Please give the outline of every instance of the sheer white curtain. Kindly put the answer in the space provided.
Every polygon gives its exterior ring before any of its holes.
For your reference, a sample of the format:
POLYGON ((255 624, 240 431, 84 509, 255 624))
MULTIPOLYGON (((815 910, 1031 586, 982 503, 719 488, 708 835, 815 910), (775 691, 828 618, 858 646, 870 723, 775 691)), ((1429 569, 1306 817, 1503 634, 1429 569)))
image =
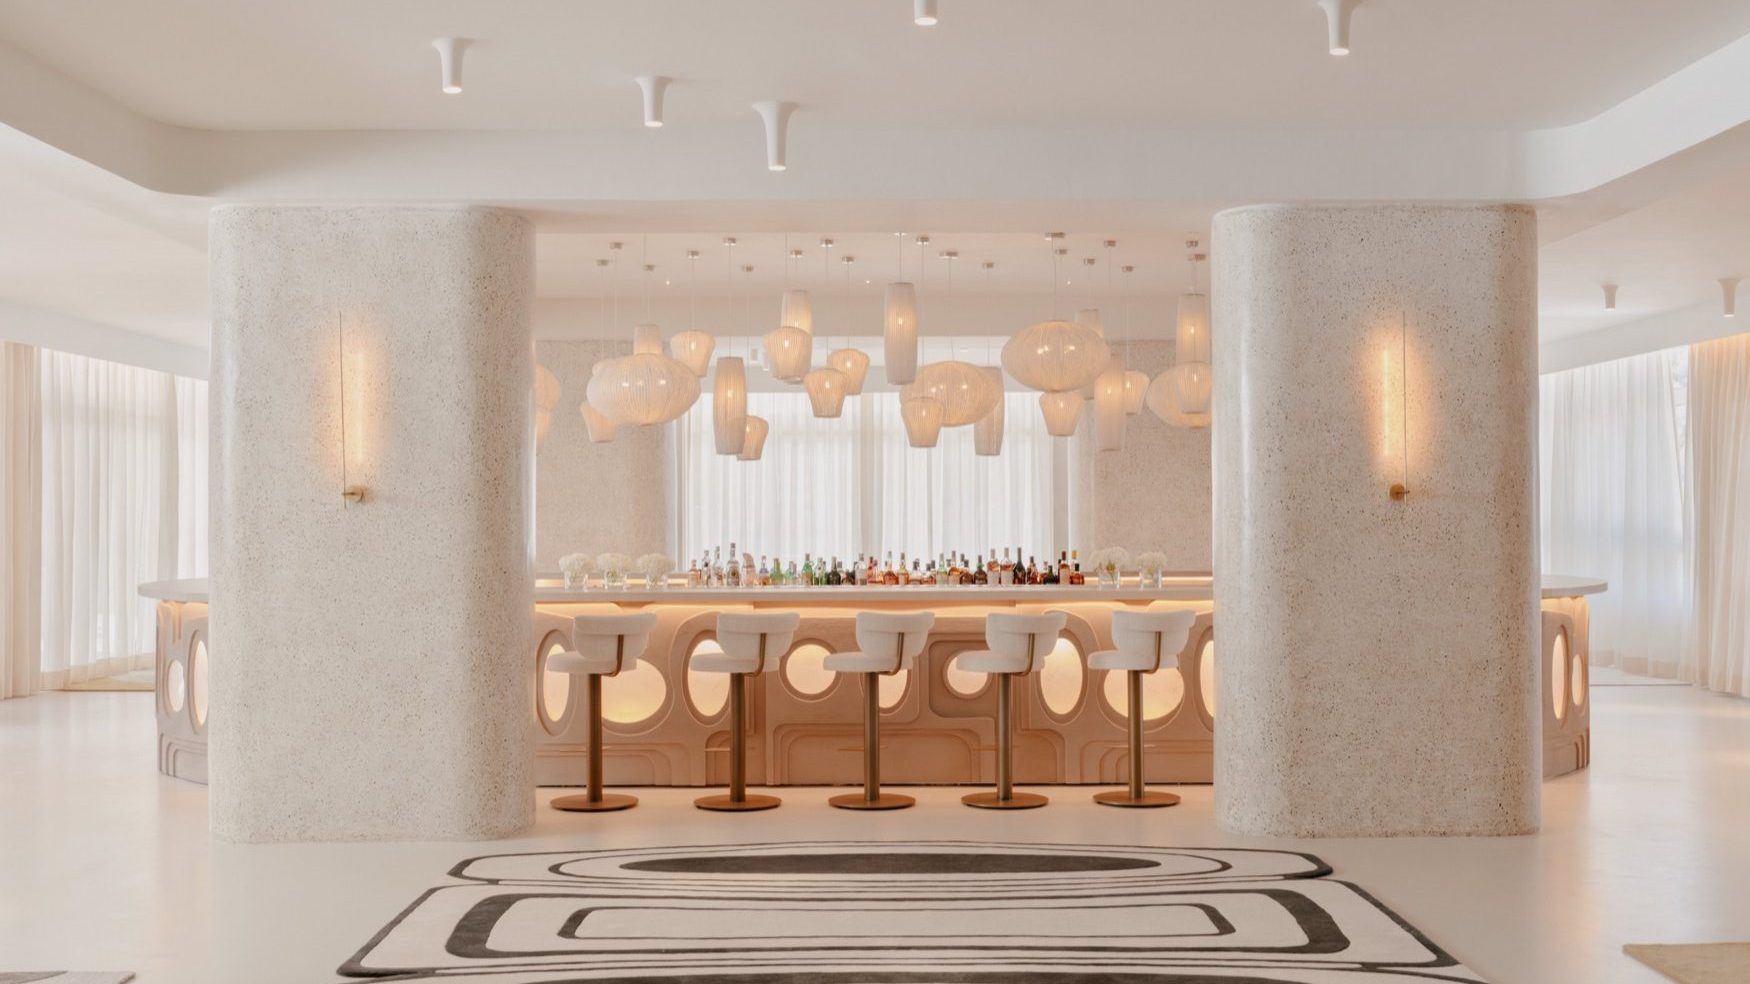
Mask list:
POLYGON ((1545 375, 1541 384, 1542 565, 1545 572, 1600 576, 1609 581, 1609 591, 1592 599, 1591 661, 1645 674, 1677 677, 1683 624, 1686 616, 1681 424, 1674 388, 1684 369, 1684 350, 1676 349, 1545 375))
MULTIPOLYGON (((183 505, 178 385, 172 375, 66 353, 44 351, 41 360, 42 468, 42 686, 49 689, 150 665, 155 633, 154 603, 137 595, 140 583, 178 576, 182 523, 202 533, 188 544, 187 574, 204 569, 204 471, 195 474, 193 462, 204 457, 204 416, 188 428, 190 503, 183 505)), ((204 400, 205 384, 192 380, 184 387, 191 416, 204 400)))
POLYGON ((1682 674, 1685 679, 1713 690, 1750 697, 1750 334, 1696 344, 1689 349, 1688 413, 1691 567, 1689 573, 1693 606, 1683 644, 1682 674))
POLYGON ((176 576, 182 578, 207 577, 208 571, 208 385, 205 380, 175 377, 175 390, 177 430, 177 549, 176 576))
POLYGON ((675 425, 674 515, 681 562, 733 541, 744 551, 801 561, 804 552, 849 563, 861 553, 890 552, 924 560, 949 551, 973 556, 990 550, 1021 549, 1045 557, 1070 546, 1060 542, 1061 508, 1053 461, 1062 460, 1045 430, 1033 394, 1007 394, 1004 447, 1000 457, 976 457, 969 427, 944 428, 936 449, 910 448, 893 393, 868 393, 848 399, 841 418, 816 419, 803 392, 752 392, 749 411, 768 420, 771 428, 761 461, 745 462, 714 454, 710 398, 704 398, 675 425))
POLYGON ((32 346, 0 341, 0 699, 28 696, 37 689, 40 645, 41 526, 40 445, 38 385, 38 351, 32 346))

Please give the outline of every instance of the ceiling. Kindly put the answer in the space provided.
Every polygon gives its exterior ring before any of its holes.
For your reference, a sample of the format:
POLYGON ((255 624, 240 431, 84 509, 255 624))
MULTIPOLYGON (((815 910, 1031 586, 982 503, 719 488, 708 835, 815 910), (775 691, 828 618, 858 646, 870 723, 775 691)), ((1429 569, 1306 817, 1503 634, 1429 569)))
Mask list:
POLYGON ((1718 301, 1717 277, 1750 272, 1750 8, 1740 0, 1466 0, 1361 0, 1350 58, 1325 53, 1323 16, 1310 0, 941 0, 941 24, 916 28, 905 0, 766 0, 756 3, 432 0, 316 0, 293 5, 247 0, 85 0, 77 4, 0 1, 0 299, 186 344, 206 344, 205 213, 217 201, 465 201, 522 208, 537 219, 537 296, 579 336, 619 330, 601 311, 616 282, 595 265, 619 240, 618 292, 629 308, 641 302, 640 263, 653 263, 652 302, 673 321, 694 296, 687 250, 698 249, 697 296, 719 324, 791 283, 815 290, 818 304, 861 312, 902 269, 955 334, 988 333, 1053 302, 1062 310, 1127 298, 1140 309, 1138 334, 1163 331, 1172 297, 1189 285, 1184 239, 1206 236, 1216 210, 1263 200, 1533 200, 1540 210, 1542 337, 1561 342, 1718 301), (753 100, 796 100, 789 171, 767 173, 753 100), (469 36, 462 95, 440 95, 433 36, 469 36), (635 74, 671 74, 664 129, 641 127, 635 74), (1055 281, 1045 231, 1069 233, 1055 281), (724 235, 740 239, 734 262, 756 270, 732 279, 724 235), (1602 310, 1600 283, 1622 284, 1617 311, 1602 310), (1108 267, 1125 263, 1137 272, 1107 287, 1108 267), (932 236, 921 258, 911 236, 932 236))

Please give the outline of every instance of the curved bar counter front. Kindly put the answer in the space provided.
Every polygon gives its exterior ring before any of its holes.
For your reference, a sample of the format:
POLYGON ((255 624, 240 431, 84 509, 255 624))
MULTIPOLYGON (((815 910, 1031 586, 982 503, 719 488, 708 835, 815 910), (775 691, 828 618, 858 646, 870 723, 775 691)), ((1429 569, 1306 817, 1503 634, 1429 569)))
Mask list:
MULTIPOLYGON (((782 609, 801 613, 801 626, 776 671, 752 678, 749 694, 748 781, 756 785, 848 785, 862 783, 863 680, 825 669, 828 653, 854 649, 857 611, 922 609, 937 615, 925 649, 910 669, 880 679, 884 781, 893 784, 989 784, 994 780, 995 690, 987 675, 957 669, 955 655, 984 647, 984 617, 993 611, 1065 611, 1068 624, 1041 672, 1016 680, 1015 702, 1015 781, 1022 784, 1121 784, 1127 779, 1126 674, 1089 669, 1086 654, 1111 647, 1110 617, 1117 608, 1191 608, 1198 613, 1177 667, 1147 675, 1143 699, 1147 782, 1208 783, 1212 776, 1218 664, 1210 577, 1169 577, 1162 587, 864 587, 565 590, 554 581, 537 582, 529 658, 535 667, 529 709, 538 730, 536 776, 540 785, 579 786, 588 778, 584 695, 567 674, 548 670, 547 658, 567 648, 572 615, 650 609, 658 615, 644 659, 604 689, 606 780, 616 786, 718 786, 728 781, 728 677, 690 669, 694 656, 715 650, 714 628, 718 612, 782 609)), ((145 584, 140 594, 157 600, 156 693, 160 771, 172 776, 205 783, 208 667, 207 626, 207 583, 198 579, 145 584)), ((1549 575, 1542 586, 1543 768, 1546 779, 1584 768, 1589 761, 1588 595, 1604 591, 1604 581, 1549 575)))

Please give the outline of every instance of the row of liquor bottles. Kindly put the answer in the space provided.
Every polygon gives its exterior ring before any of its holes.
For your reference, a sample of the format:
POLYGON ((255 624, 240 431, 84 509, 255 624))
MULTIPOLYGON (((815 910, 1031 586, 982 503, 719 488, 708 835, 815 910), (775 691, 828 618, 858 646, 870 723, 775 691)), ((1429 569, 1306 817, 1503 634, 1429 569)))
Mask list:
POLYGON ((732 541, 725 562, 722 547, 692 563, 687 572, 687 587, 986 585, 1081 585, 1086 583, 1076 550, 1063 551, 1055 565, 1048 558, 1042 566, 1032 554, 1023 563, 1020 549, 1003 548, 1000 560, 996 548, 975 558, 949 553, 938 554, 932 561, 909 559, 903 550, 896 565, 891 550, 879 561, 874 555, 860 555, 852 565, 842 566, 838 557, 817 559, 805 552, 800 564, 792 558, 787 565, 777 557, 760 556, 756 567, 752 555, 740 553, 732 541))

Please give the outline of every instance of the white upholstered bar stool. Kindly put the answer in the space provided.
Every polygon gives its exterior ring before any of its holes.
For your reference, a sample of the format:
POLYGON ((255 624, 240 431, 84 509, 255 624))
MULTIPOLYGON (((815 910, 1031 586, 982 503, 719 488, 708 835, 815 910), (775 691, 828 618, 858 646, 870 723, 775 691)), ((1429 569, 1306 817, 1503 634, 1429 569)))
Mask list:
POLYGON ((855 631, 859 650, 828 654, 824 662, 825 669, 835 672, 862 674, 865 691, 864 724, 864 790, 860 793, 837 795, 829 799, 830 805, 844 809, 881 810, 905 808, 915 804, 914 797, 898 794, 883 794, 880 788, 879 681, 881 676, 894 674, 912 664, 923 650, 935 618, 933 612, 864 612, 857 613, 855 631))
POLYGON ((1089 664, 1092 669, 1127 672, 1128 676, 1127 718, 1128 734, 1129 782, 1127 789, 1101 792, 1092 797, 1098 803, 1115 807, 1154 808, 1176 805, 1181 801, 1177 794, 1146 791, 1143 776, 1143 720, 1142 674, 1178 667, 1178 655, 1186 644, 1197 613, 1192 609, 1173 610, 1118 610, 1113 613, 1111 626, 1115 649, 1090 653, 1089 664))
POLYGON ((627 809, 638 804, 635 796, 603 793, 603 758, 602 678, 616 676, 625 669, 634 666, 645 651, 656 616, 652 611, 628 614, 600 615, 578 615, 573 618, 571 650, 555 654, 547 662, 549 670, 585 677, 587 693, 588 764, 587 793, 555 797, 549 805, 558 810, 574 812, 601 812, 627 809))
POLYGON ((702 797, 695 800, 695 806, 707 810, 731 812, 761 810, 777 807, 782 802, 778 797, 746 793, 746 702, 745 683, 747 676, 775 669, 790 647, 800 622, 800 614, 793 612, 728 612, 717 615, 716 639, 722 651, 718 653, 701 653, 693 658, 692 668, 705 672, 727 673, 731 675, 730 707, 731 711, 730 788, 729 793, 702 797))
POLYGON ((1041 807, 1050 802, 1044 795, 1014 792, 1012 770, 1012 679, 1017 675, 1038 672, 1066 625, 1067 617, 1062 611, 1037 614, 994 613, 986 617, 986 642, 989 650, 963 652, 956 657, 958 667, 970 671, 998 675, 997 761, 997 789, 993 791, 962 796, 962 802, 969 806, 988 809, 1021 809, 1041 807))

